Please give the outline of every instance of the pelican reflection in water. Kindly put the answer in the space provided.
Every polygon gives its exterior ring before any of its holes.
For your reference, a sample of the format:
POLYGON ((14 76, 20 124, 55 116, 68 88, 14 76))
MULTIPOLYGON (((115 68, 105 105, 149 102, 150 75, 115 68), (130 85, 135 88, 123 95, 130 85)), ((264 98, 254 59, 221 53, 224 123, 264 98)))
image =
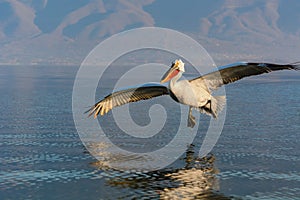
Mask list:
POLYGON ((104 170, 108 177, 106 180, 106 184, 112 186, 116 189, 129 188, 131 192, 127 194, 120 194, 112 198, 122 198, 135 199, 143 198, 152 199, 217 199, 219 200, 232 199, 219 192, 220 190, 220 184, 217 175, 219 172, 215 165, 216 158, 212 154, 200 159, 195 153, 194 148, 192 144, 187 148, 185 156, 181 159, 184 161, 185 166, 178 169, 168 168, 150 172, 135 172, 117 171, 103 166, 102 161, 98 161, 91 164, 100 170, 104 170))
POLYGON ((94 115, 95 119, 99 114, 104 115, 105 114, 115 107, 123 105, 127 103, 150 99, 157 96, 168 95, 174 100, 179 103, 189 106, 189 113, 187 122, 187 126, 192 128, 195 124, 195 118, 192 114, 192 109, 198 110, 202 113, 208 114, 217 119, 218 115, 223 108, 226 102, 225 96, 213 96, 212 92, 223 85, 231 83, 246 77, 281 70, 299 70, 300 63, 284 64, 258 63, 240 62, 221 67, 218 70, 190 80, 179 80, 185 71, 184 64, 180 59, 174 61, 168 71, 163 76, 160 83, 148 83, 122 90, 114 92, 98 102, 88 110, 89 116, 94 115), (168 85, 162 84, 169 81, 168 85))

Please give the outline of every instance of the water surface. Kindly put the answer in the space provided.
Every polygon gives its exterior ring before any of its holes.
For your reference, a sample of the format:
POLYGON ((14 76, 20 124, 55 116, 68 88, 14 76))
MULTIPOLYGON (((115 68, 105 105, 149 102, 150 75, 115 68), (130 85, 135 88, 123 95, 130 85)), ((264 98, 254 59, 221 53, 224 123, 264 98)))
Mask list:
MULTIPOLYGON (((1 66, 0 71, 0 89, 1 93, 0 104, 0 164, 0 199, 139 199, 143 197, 155 199, 181 198, 214 199, 296 199, 300 197, 300 126, 299 122, 300 116, 300 77, 299 72, 282 72, 243 81, 226 86, 227 100, 227 116, 222 134, 217 144, 209 156, 201 159, 196 156, 206 131, 209 118, 205 116, 201 116, 199 133, 192 144, 187 144, 187 149, 180 159, 165 169, 152 172, 135 172, 127 171, 123 172, 105 168, 86 151, 77 134, 72 117, 72 89, 77 67, 45 66, 1 66)), ((164 134, 142 145, 144 151, 162 147, 174 136, 174 132, 168 131, 176 124, 169 123, 164 134)), ((115 126, 109 126, 113 133, 112 137, 116 142, 124 140, 124 136, 116 131, 115 126)), ((135 118, 137 123, 143 125, 147 119, 147 115, 135 118)), ((144 104, 136 104, 129 108, 135 113, 134 109, 145 109, 144 104)), ((162 102, 167 106, 170 99, 162 98, 154 101, 155 103, 162 102)), ((102 96, 111 90, 109 86, 99 92, 98 96, 102 96)), ((127 144, 135 143, 126 139, 127 144)), ((101 120, 109 120, 108 116, 101 120)), ((174 114, 174 123, 177 118, 174 114)))

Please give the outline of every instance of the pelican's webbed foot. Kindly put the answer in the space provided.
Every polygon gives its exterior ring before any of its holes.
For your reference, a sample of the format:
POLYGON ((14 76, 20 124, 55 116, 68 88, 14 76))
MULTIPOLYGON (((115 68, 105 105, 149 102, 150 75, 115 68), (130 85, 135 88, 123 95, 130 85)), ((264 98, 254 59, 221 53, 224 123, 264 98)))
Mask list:
POLYGON ((195 118, 192 114, 192 107, 189 108, 188 122, 186 123, 188 123, 187 126, 191 128, 193 128, 194 127, 196 122, 195 119, 195 118))

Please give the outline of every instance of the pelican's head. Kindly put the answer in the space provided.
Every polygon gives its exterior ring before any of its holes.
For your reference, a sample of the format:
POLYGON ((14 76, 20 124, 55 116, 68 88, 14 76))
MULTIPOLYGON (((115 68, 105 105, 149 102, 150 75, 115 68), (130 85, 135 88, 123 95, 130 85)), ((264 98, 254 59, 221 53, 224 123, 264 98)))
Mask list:
POLYGON ((184 65, 184 64, 181 59, 176 59, 178 60, 175 60, 172 64, 170 68, 164 75, 161 80, 161 83, 167 82, 168 81, 174 77, 180 72, 182 73, 185 72, 184 65))

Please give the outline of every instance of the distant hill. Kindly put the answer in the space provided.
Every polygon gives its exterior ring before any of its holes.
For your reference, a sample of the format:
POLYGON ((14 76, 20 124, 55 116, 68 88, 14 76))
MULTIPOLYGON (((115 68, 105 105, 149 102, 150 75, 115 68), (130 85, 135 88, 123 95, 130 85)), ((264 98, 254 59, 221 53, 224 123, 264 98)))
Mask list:
POLYGON ((300 3, 296 0, 282 0, 262 1, 258 0, 240 1, 235 0, 170 1, 146 0, 142 1, 134 0, 114 0, 110 1, 96 0, 77 1, 73 0, 18 0, 1 0, 0 5, 0 63, 21 64, 45 63, 50 64, 79 64, 91 49, 101 41, 115 33, 128 29, 146 26, 158 26, 175 29, 188 34, 199 41, 214 55, 217 60, 233 60, 237 58, 256 59, 272 59, 278 61, 297 58, 300 47, 300 3))

